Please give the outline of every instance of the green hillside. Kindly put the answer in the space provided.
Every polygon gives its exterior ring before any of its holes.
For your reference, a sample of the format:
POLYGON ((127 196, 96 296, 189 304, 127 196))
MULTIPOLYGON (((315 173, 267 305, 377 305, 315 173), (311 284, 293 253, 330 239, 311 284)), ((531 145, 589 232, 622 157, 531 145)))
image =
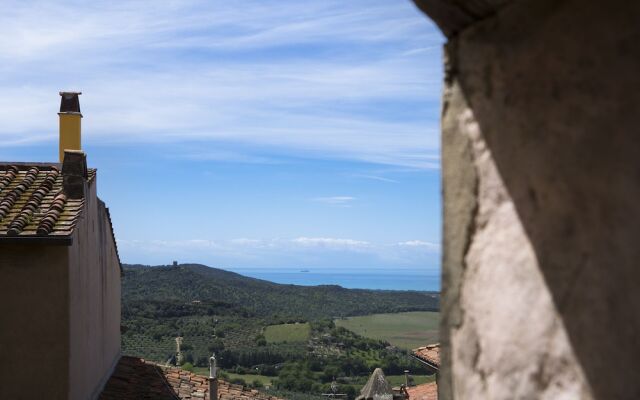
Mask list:
POLYGON ((199 368, 208 367, 208 357, 215 351, 221 368, 239 381, 238 374, 247 382, 270 382, 279 390, 319 394, 327 391, 334 376, 349 394, 378 366, 390 374, 402 374, 405 369, 425 374, 422 365, 410 357, 406 351, 392 346, 387 341, 367 338, 335 324, 332 319, 383 313, 438 310, 438 293, 347 289, 333 285, 314 287, 278 284, 200 265, 156 266, 124 265, 122 311, 122 345, 124 353, 160 362, 170 361, 175 354, 175 337, 181 335, 183 359, 199 368))
POLYGON ((274 317, 305 320, 361 315, 410 311, 437 311, 439 296, 433 293, 410 291, 392 291, 348 289, 333 285, 313 286, 284 285, 247 277, 235 273, 196 264, 184 264, 177 266, 160 266, 156 267, 124 265, 123 298, 125 306, 143 302, 158 302, 184 305, 175 313, 186 312, 191 305, 198 305, 224 314, 242 312, 245 316, 274 317))

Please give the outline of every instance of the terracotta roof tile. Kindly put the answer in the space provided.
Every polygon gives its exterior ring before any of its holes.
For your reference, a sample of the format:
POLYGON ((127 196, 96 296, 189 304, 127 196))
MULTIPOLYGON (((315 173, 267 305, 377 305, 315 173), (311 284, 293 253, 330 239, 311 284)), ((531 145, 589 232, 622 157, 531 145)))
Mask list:
MULTIPOLYGON (((149 362, 136 357, 122 356, 114 372, 107 383, 99 399, 103 400, 166 399, 200 399, 209 400, 209 383, 207 377, 188 372, 176 367, 169 367, 149 362)), ((247 389, 240 385, 231 384, 222 380, 218 380, 218 400, 283 400, 254 390, 247 389)))
POLYGON ((440 364, 440 353, 439 344, 430 344, 432 345, 423 346, 412 350, 413 355, 416 357, 438 369, 440 364))
MULTIPOLYGON (((0 164, 0 241, 19 240, 23 238, 64 239, 72 234, 77 220, 82 212, 84 200, 80 199, 68 199, 63 190, 63 178, 59 164, 31 164, 16 163, 12 164, 0 164)), ((91 168, 88 172, 88 181, 92 182, 95 177, 96 170, 91 168)))
POLYGON ((437 385, 434 381, 430 383, 428 383, 406 388, 407 393, 409 397, 409 400, 437 400, 437 385))
POLYGON ((171 387, 165 379, 161 369, 155 365, 149 364, 138 358, 124 356, 120 360, 99 398, 101 400, 126 400, 141 399, 176 400, 177 398, 171 387))

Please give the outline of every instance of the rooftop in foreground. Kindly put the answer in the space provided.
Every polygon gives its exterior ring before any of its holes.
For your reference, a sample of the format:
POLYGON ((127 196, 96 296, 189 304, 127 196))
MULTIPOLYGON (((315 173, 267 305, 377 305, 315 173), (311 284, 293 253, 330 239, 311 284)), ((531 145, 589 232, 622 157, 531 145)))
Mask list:
MULTIPOLYGON (((68 190, 70 174, 66 179, 61 163, 14 163, 0 162, 0 243, 13 242, 41 242, 65 244, 70 244, 72 235, 77 221, 82 213, 84 201, 84 196, 76 196, 68 190)), ((95 168, 79 172, 86 175, 87 184, 91 184, 95 177, 95 168)))
MULTIPOLYGON (((176 367, 169 367, 146 361, 137 357, 123 356, 105 387, 99 399, 104 400, 133 400, 156 399, 162 400, 191 399, 198 399, 209 400, 209 383, 207 377, 194 374, 176 367)), ((251 389, 247 389, 240 385, 231 384, 222 380, 218 380, 218 399, 223 400, 282 400, 276 397, 251 389)))
POLYGON ((427 383, 415 386, 411 386, 406 388, 407 394, 409 396, 409 400, 437 400, 437 385, 434 381, 429 383, 427 383))

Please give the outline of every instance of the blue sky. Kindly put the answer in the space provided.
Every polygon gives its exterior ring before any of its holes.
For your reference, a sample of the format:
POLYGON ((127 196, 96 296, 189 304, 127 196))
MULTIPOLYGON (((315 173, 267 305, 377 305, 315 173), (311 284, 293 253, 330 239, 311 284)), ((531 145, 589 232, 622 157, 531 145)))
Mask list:
POLYGON ((110 208, 123 262, 142 263, 198 262, 225 268, 371 268, 438 269, 440 256, 440 172, 438 125, 442 74, 441 59, 442 35, 409 1, 162 1, 47 2, 29 1, 4 2, 0 22, 0 159, 16 161, 54 161, 57 155, 58 90, 82 90, 83 144, 90 166, 98 168, 99 194, 110 208))

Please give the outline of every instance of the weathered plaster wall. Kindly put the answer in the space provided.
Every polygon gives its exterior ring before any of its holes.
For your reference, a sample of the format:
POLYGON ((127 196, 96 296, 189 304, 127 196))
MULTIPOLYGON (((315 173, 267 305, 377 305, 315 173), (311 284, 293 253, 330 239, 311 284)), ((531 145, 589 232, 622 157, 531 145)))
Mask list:
POLYGON ((68 291, 67 246, 39 246, 37 251, 33 251, 33 245, 10 245, 2 244, 0 248, 0 292, 2 296, 0 303, 0 374, 3 383, 0 387, 0 399, 48 399, 57 400, 67 399, 68 387, 67 375, 69 360, 68 291))
POLYGON ((640 368, 636 367, 640 349, 640 269, 640 247, 636 243, 640 235, 640 138, 637 119, 640 103, 640 3, 624 1, 469 1, 417 0, 450 38, 446 47, 447 73, 443 110, 444 243, 442 320, 443 364, 439 381, 442 399, 640 399, 640 368))
POLYGON ((115 246, 104 204, 96 196, 96 180, 88 188, 83 216, 78 223, 74 236, 74 246, 69 248, 70 326, 70 399, 90 399, 97 395, 108 378, 120 355, 120 268, 115 246))
MULTIPOLYGON (((552 296, 544 281, 536 255, 518 214, 472 111, 466 103, 458 85, 454 83, 448 90, 448 103, 459 107, 456 114, 448 113, 447 133, 467 139, 463 147, 469 154, 468 163, 455 166, 447 165, 449 171, 473 167, 474 173, 460 175, 476 178, 469 187, 475 189, 473 195, 466 199, 456 198, 447 205, 448 215, 458 223, 464 219, 465 224, 451 226, 467 232, 448 232, 451 243, 447 256, 450 263, 454 257, 450 250, 455 247, 457 277, 455 315, 448 313, 451 372, 453 376, 453 392, 458 399, 514 399, 529 398, 552 399, 583 399, 591 397, 588 383, 574 354, 561 319, 554 306, 552 296), (451 206, 467 210, 460 215, 452 213, 451 206)), ((452 195, 450 187, 446 194, 452 195)))

